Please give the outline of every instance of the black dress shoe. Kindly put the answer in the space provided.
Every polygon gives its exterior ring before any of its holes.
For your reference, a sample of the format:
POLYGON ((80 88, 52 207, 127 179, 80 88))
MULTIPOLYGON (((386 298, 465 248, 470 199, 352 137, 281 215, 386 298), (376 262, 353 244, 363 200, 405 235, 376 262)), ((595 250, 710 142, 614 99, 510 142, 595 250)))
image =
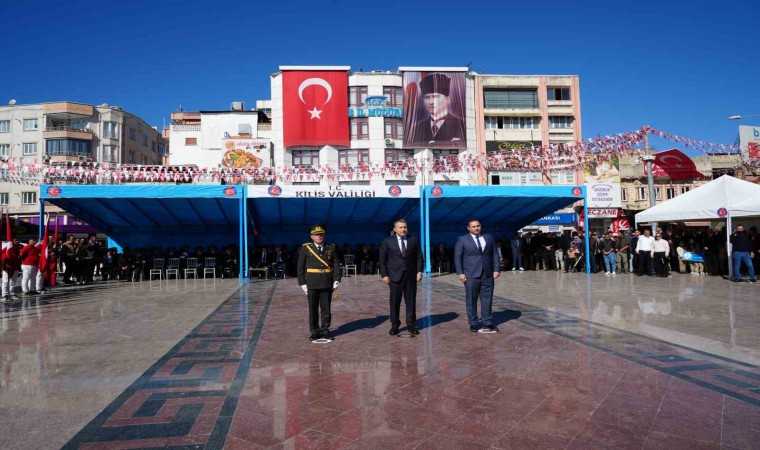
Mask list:
POLYGON ((488 326, 484 326, 484 328, 492 332, 498 332, 499 330, 496 326, 492 325, 486 325, 488 326))
POLYGON ((329 331, 325 331, 321 333, 321 338, 324 339, 330 340, 334 340, 334 339, 329 331))
POLYGON ((320 335, 316 334, 311 334, 309 339, 311 340, 309 341, 314 341, 318 339, 320 339, 320 335))
POLYGON ((396 336, 394 335, 398 335, 399 331, 397 328, 391 328, 389 331, 389 335, 396 336))
POLYGON ((477 326, 471 325, 470 327, 470 331, 473 332, 478 332, 480 328, 481 327, 477 326))
POLYGON ((415 335, 419 335, 420 333, 416 326, 408 326, 407 329, 410 334, 415 335))

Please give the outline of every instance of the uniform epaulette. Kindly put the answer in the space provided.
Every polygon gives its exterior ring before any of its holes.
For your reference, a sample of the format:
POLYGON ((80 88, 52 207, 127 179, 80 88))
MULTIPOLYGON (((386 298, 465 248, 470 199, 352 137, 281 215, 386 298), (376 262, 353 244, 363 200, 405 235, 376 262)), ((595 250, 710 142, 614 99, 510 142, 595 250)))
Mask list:
POLYGON ((307 246, 311 244, 311 242, 307 242, 307 243, 302 244, 302 246, 307 246))

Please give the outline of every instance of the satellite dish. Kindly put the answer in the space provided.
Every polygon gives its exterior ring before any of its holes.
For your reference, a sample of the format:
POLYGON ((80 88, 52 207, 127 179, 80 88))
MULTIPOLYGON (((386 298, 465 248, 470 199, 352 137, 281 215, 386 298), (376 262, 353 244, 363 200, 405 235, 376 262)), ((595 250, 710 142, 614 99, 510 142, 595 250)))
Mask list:
POLYGON ((11 99, 8 103, 10 106, 11 104, 11 106, 16 104, 16 100, 15 99, 11 99))

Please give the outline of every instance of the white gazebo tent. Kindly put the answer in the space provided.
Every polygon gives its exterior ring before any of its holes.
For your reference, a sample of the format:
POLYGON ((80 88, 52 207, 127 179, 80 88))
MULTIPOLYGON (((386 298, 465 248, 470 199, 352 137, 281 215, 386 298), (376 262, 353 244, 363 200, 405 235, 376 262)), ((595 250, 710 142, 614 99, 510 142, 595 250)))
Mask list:
MULTIPOLYGON (((728 236, 732 228, 731 219, 739 217, 760 217, 760 185, 755 184, 725 175, 706 184, 658 205, 636 214, 636 224, 667 221, 726 220, 728 236)), ((730 243, 726 242, 729 255, 729 277, 733 272, 730 243)))

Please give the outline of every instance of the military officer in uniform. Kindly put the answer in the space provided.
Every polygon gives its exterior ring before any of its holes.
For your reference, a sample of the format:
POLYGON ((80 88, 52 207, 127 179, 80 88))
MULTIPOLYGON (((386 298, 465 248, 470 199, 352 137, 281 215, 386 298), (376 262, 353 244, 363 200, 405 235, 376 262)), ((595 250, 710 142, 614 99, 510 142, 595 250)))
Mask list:
POLYGON ((310 340, 324 339, 333 340, 329 330, 331 322, 331 305, 332 293, 340 285, 341 277, 340 263, 335 244, 325 244, 325 228, 320 225, 315 225, 310 228, 312 242, 303 244, 300 250, 297 265, 297 275, 299 284, 308 297, 309 313, 310 340))

